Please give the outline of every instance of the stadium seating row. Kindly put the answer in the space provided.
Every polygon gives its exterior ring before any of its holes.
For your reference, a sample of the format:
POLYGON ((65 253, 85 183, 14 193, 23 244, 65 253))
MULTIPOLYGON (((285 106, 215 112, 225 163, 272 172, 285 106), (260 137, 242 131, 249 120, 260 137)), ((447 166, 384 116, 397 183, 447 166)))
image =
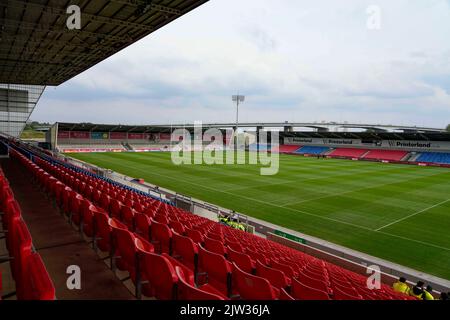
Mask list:
POLYGON ((443 164, 450 164, 450 153, 442 153, 424 152, 426 153, 421 153, 417 159, 415 160, 418 162, 438 163, 443 164))
MULTIPOLYGON (((7 180, 0 168, 0 210, 2 213, 2 226, 5 233, 6 247, 8 251, 9 255, 8 259, 10 263, 11 272, 16 285, 16 295, 18 300, 55 300, 55 289, 42 260, 39 254, 34 251, 32 243, 32 239, 26 224, 22 218, 20 206, 16 200, 7 180)), ((1 273, 0 271, 0 294, 1 292, 1 273)))
MULTIPOLYGON (((399 161, 403 160, 409 153, 408 151, 391 150, 373 149, 345 148, 336 148, 327 154, 327 156, 336 157, 354 158, 376 160, 399 161)), ((304 154, 313 155, 322 155, 326 153, 332 149, 328 147, 310 146, 302 146, 304 147, 283 145, 284 146, 280 146, 280 152, 285 149, 284 153, 304 154)))
POLYGON ((383 284, 380 290, 367 290, 365 277, 274 242, 214 222, 109 182, 46 157, 33 156, 34 163, 21 153, 11 149, 10 155, 19 161, 32 173, 36 180, 55 201, 72 224, 76 225, 82 233, 91 239, 94 249, 110 253, 111 267, 128 272, 135 285, 137 298, 142 294, 160 299, 250 299, 409 299, 383 284))

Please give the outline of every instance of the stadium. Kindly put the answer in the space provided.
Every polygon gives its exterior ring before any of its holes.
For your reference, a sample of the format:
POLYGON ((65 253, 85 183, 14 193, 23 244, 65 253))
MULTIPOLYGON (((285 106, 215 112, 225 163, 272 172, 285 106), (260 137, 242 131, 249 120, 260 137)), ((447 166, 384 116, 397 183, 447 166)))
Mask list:
MULTIPOLYGON (((147 124, 56 121, 39 129, 45 132, 40 139, 23 136, 30 117, 47 86, 59 86, 163 27, 202 7, 208 1, 71 1, 82 10, 82 26, 73 30, 68 28, 66 3, 34 1, 10 1, 0 4, 0 20, 4 27, 0 43, 0 152, 0 220, 0 300, 245 300, 444 300, 450 289, 450 131, 436 126, 416 126, 372 123, 268 121, 206 123, 166 123, 156 117, 147 124), (174 164, 174 156, 189 156, 190 163, 174 164), (269 166, 277 168, 270 174, 261 174, 269 166)), ((233 103, 245 100, 233 95, 233 103)), ((124 119, 128 111, 123 107, 124 119)))

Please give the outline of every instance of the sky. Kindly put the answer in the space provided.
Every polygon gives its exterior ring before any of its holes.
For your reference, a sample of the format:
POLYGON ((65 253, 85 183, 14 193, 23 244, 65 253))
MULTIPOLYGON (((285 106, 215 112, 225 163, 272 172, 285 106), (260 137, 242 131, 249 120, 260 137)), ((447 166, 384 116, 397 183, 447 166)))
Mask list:
POLYGON ((179 124, 200 121, 207 123, 235 122, 236 108, 230 96, 239 93, 245 95, 246 100, 239 109, 239 122, 303 122, 326 121, 444 127, 450 123, 450 0, 236 0, 210 0, 209 2, 63 84, 57 87, 48 87, 31 117, 38 121, 82 122, 132 124, 179 124))

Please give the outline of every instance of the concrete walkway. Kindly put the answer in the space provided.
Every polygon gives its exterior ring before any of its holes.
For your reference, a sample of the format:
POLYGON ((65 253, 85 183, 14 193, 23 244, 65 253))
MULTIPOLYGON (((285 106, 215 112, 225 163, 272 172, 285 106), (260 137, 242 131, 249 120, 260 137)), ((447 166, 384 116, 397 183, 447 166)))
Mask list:
POLYGON ((57 209, 53 207, 52 202, 31 181, 32 176, 19 165, 7 159, 2 159, 0 163, 14 193, 16 199, 19 203, 22 210, 22 216, 30 231, 36 251, 40 254, 55 285, 57 299, 134 299, 133 295, 108 267, 105 263, 93 250, 78 232, 68 224, 66 218, 61 215, 57 209), (70 265, 78 265, 81 270, 81 290, 68 290, 66 283, 69 274, 65 273, 70 265))

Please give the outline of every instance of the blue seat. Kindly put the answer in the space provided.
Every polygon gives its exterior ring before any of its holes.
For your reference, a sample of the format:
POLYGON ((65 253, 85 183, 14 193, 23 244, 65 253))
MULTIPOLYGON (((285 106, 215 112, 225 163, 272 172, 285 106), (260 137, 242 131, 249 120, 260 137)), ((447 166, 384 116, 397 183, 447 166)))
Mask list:
POLYGON ((450 164, 450 153, 427 152, 426 152, 424 152, 418 157, 416 161, 419 162, 439 163, 446 164, 450 164))
POLYGON ((331 149, 328 147, 309 146, 305 146, 299 149, 300 150, 295 151, 295 153, 300 154, 310 154, 319 155, 331 149))

